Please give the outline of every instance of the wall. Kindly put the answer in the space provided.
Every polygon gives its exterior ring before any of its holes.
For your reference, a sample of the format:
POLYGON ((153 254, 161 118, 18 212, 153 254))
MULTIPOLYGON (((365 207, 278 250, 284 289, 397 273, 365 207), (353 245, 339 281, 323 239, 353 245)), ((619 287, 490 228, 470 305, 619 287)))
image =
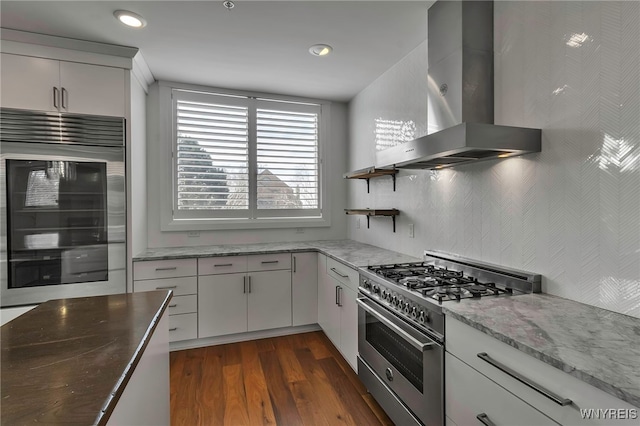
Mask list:
MULTIPOLYGON (((393 234, 387 218, 372 219, 371 229, 357 228, 357 217, 349 218, 349 238, 417 256, 425 249, 442 250, 493 263, 536 272, 544 276, 542 291, 640 318, 640 2, 495 2, 495 33, 496 123, 543 128, 542 152, 518 158, 486 162, 440 171, 401 171, 398 180, 398 191, 393 193, 387 177, 371 181, 371 195, 360 182, 349 183, 349 206, 376 207, 395 207, 401 210, 397 232, 393 234), (415 238, 408 238, 408 223, 415 223, 415 238)), ((418 49, 358 95, 350 104, 350 169, 372 165, 375 149, 371 120, 386 112, 387 99, 394 91, 408 97, 394 102, 416 104, 421 111, 425 82, 426 68, 419 70, 422 52, 418 49), (416 78, 397 80, 404 72, 416 78)), ((427 115, 415 127, 424 128, 427 115)))
POLYGON ((241 244, 292 241, 304 241, 328 239, 344 239, 347 232, 345 215, 343 210, 346 203, 346 188, 342 176, 347 170, 347 104, 334 102, 330 106, 330 132, 324 152, 324 172, 327 177, 327 188, 330 205, 331 227, 315 227, 293 228, 199 231, 192 237, 193 233, 176 231, 161 231, 161 192, 170 186, 162 177, 158 166, 164 163, 161 153, 166 153, 166 145, 162 140, 161 126, 165 124, 158 107, 160 94, 157 85, 150 88, 147 108, 147 199, 148 205, 147 224, 147 243, 149 248, 195 246, 226 244, 241 244))

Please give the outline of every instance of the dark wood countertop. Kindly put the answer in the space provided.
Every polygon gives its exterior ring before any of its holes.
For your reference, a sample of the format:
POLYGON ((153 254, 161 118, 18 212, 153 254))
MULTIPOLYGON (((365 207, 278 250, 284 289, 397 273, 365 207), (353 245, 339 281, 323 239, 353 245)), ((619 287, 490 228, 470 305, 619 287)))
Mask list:
POLYGON ((10 425, 41 423, 48 424, 105 424, 114 408, 172 296, 168 290, 137 293, 54 300, 46 302, 1 327, 1 400, 0 423, 10 425))

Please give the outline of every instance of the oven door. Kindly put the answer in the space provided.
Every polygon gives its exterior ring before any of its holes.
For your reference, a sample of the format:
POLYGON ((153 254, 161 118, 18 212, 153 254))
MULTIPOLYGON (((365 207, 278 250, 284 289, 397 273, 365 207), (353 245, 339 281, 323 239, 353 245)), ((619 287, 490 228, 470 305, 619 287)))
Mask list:
MULTIPOLYGON (((425 425, 442 425, 444 417, 443 368, 444 347, 435 340, 411 326, 367 297, 357 298, 358 305, 358 346, 359 356, 387 388, 425 425)), ((390 396, 378 396, 374 394, 376 399, 390 396)))
POLYGON ((2 307, 40 303, 52 299, 122 293, 126 291, 126 230, 124 156, 124 147, 62 144, 3 142, 0 157, 1 249, 2 259, 0 273, 0 298, 2 307))

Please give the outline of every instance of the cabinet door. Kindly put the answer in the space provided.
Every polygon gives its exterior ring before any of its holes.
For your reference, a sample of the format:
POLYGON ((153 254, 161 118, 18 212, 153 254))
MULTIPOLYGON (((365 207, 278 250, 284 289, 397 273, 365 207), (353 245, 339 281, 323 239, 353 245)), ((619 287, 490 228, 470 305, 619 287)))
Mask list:
POLYGON ((48 111, 57 111, 54 105, 54 87, 58 88, 60 72, 59 61, 32 57, 2 53, 0 63, 1 76, 0 81, 0 103, 2 107, 48 111))
POLYGON ((325 333, 337 348, 340 348, 340 308, 337 304, 337 288, 340 284, 334 279, 326 274, 321 276, 318 285, 318 322, 325 333))
POLYGON ((293 320, 293 326, 318 323, 318 260, 318 256, 316 252, 311 253, 296 253, 292 254, 292 298, 293 320))
POLYGON ((198 277, 198 337, 202 338, 243 332, 247 332, 247 299, 245 291, 245 273, 238 274, 216 275, 202 276, 198 277))
POLYGON ((115 116, 121 117, 125 115, 125 69, 62 61, 60 65, 60 86, 64 96, 61 111, 88 114, 115 116))
POLYGON ((248 311, 248 331, 253 331, 291 326, 292 322, 291 295, 291 273, 288 269, 278 271, 253 272, 249 274, 248 311))
POLYGON ((358 311, 356 299, 358 294, 349 288, 341 285, 339 301, 341 305, 340 322, 340 350, 353 369, 357 371, 358 335, 358 311))

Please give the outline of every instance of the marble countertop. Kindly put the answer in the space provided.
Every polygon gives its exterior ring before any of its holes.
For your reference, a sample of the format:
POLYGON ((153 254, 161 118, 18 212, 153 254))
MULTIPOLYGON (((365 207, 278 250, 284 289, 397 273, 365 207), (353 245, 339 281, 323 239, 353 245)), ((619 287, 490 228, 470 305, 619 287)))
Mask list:
POLYGON ((352 240, 317 240, 319 241, 266 243, 252 244, 224 245, 184 247, 149 249, 139 254, 132 259, 136 261, 161 260, 171 259, 242 255, 264 254, 286 252, 300 252, 317 251, 337 260, 346 265, 356 269, 363 266, 393 263, 400 263, 420 261, 421 259, 352 240))
POLYGON ((168 290, 138 293, 52 300, 40 305, 1 327, 1 418, 3 424, 106 424, 171 298, 168 290))
POLYGON ((515 297, 472 300, 443 306, 443 312, 497 339, 635 406, 640 407, 640 319, 554 296, 543 294, 528 294, 515 297))

